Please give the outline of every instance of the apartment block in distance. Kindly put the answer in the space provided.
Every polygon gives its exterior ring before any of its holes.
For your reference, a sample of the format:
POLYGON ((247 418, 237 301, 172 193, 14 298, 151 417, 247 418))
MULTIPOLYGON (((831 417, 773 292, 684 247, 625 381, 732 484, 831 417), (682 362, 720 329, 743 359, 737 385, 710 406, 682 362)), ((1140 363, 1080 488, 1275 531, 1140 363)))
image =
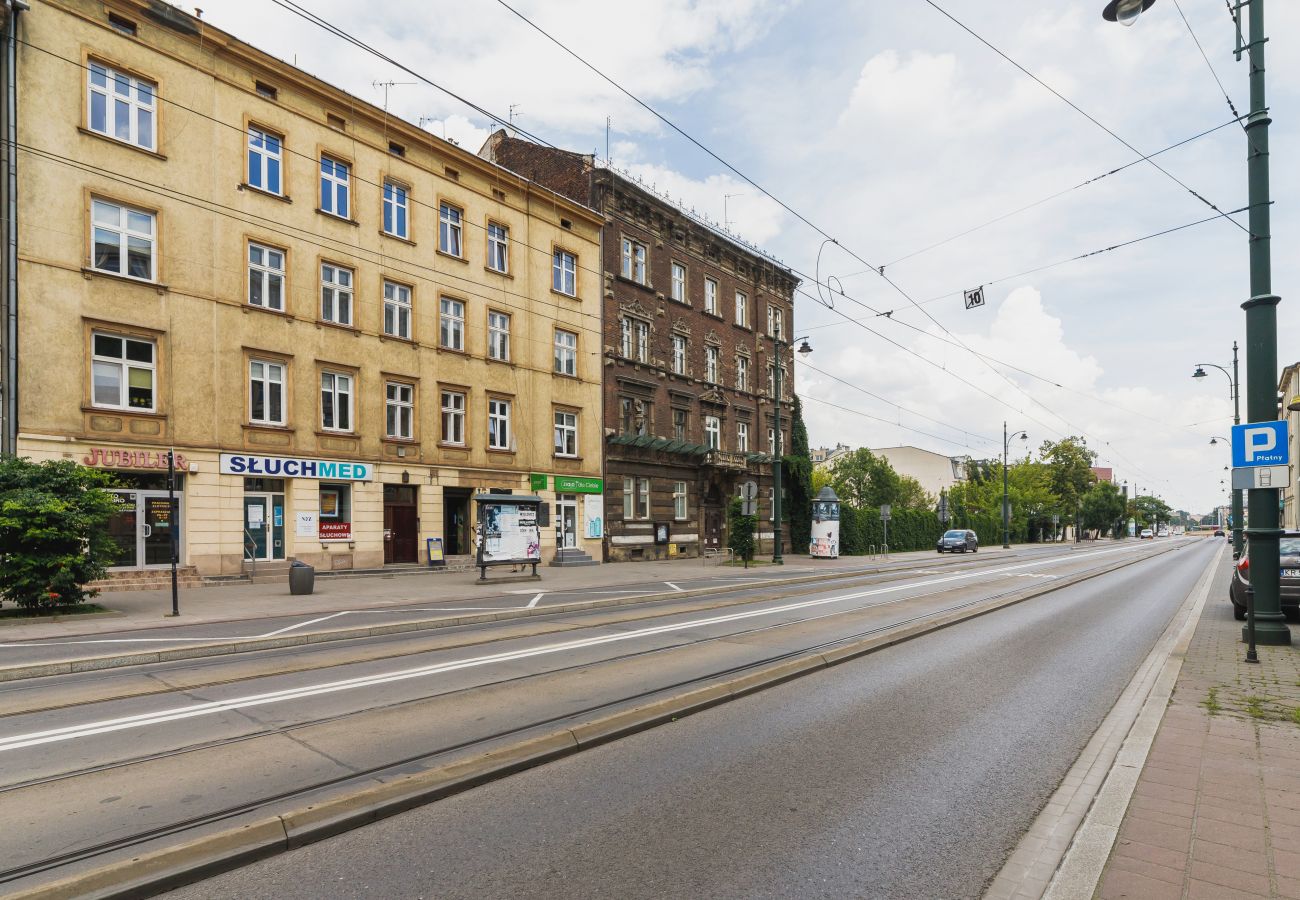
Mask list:
POLYGON ((758 487, 759 545, 769 553, 772 546, 772 464, 778 453, 775 395, 779 372, 785 410, 781 422, 781 446, 788 448, 793 294, 799 280, 788 268, 696 219, 672 203, 612 169, 596 166, 593 157, 537 145, 499 131, 489 138, 479 154, 603 213, 601 268, 604 314, 601 360, 604 367, 605 472, 608 488, 606 558, 611 561, 690 556, 726 547, 726 507, 746 482, 758 487))
POLYGON ((451 558, 472 553, 476 492, 541 494, 555 526, 543 529, 542 560, 601 548, 601 292, 597 273, 601 219, 580 200, 563 197, 396 118, 167 4, 142 0, 42 0, 18 19, 18 388, 17 453, 37 459, 69 459, 115 472, 123 510, 113 523, 123 571, 167 565, 172 531, 179 528, 181 561, 197 575, 229 575, 294 557, 328 571, 426 562, 430 546, 451 558), (179 464, 179 515, 172 517, 165 492, 168 450, 179 464))

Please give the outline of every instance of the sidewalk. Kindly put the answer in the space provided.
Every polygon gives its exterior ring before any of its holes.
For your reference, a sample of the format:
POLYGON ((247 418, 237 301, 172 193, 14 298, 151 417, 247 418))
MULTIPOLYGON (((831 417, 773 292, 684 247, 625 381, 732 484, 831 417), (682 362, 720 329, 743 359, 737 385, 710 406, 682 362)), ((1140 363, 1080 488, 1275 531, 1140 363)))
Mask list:
MULTIPOLYGON (((1177 900, 1300 897, 1300 647, 1259 647, 1260 665, 1245 664, 1240 622, 1235 622, 1226 596, 1230 567, 1226 565, 1215 577, 1168 706, 1155 737, 1094 896, 1107 900, 1177 900)), ((1292 626, 1292 633, 1300 640, 1300 628, 1292 626)))

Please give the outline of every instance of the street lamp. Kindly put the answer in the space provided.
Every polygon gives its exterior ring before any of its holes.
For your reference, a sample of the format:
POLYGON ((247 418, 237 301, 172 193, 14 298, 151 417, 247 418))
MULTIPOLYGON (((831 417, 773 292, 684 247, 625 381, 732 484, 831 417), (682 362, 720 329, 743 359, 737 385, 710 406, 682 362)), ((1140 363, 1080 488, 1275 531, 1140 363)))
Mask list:
MULTIPOLYGON (((1198 363, 1192 378, 1206 378, 1205 365, 1221 370, 1230 382, 1230 396, 1234 405, 1234 425, 1240 425, 1239 396, 1238 345, 1234 340, 1232 370, 1230 374, 1225 367, 1209 363, 1198 363)), ((1240 557, 1243 546, 1243 507, 1241 490, 1234 488, 1232 492, 1232 527, 1234 558, 1240 557)), ((1215 444, 1217 439, 1211 438, 1211 444, 1215 444)), ((1230 446, 1231 441, 1224 439, 1230 446)))
POLYGON ((779 565, 783 564, 781 527, 782 515, 782 464, 783 457, 781 419, 782 377, 781 379, 782 347, 788 347, 791 343, 802 342, 797 351, 804 358, 813 351, 806 337, 795 337, 789 343, 774 335, 773 340, 777 350, 774 376, 775 400, 775 419, 773 473, 773 534, 774 542, 773 563, 779 565))
MULTIPOLYGON (((1247 379, 1247 422, 1277 421, 1277 307, 1281 298, 1273 292, 1271 274, 1271 208, 1269 184, 1269 127, 1271 123, 1266 96, 1265 52, 1268 40, 1264 29, 1265 0, 1251 0, 1230 5, 1237 31, 1235 54, 1239 61, 1245 52, 1249 60, 1250 110, 1243 123, 1247 141, 1248 183, 1248 235, 1250 286, 1249 298, 1241 304, 1246 313, 1247 379), (1243 6, 1248 12, 1248 27, 1242 35, 1243 6)), ((1277 488, 1250 488, 1248 495, 1250 527, 1246 530, 1251 560, 1254 606, 1248 605, 1248 619, 1242 640, 1249 642, 1252 634, 1260 644, 1290 645, 1291 635, 1280 607, 1280 535, 1277 488)), ((1103 10, 1103 18, 1128 23, 1151 4, 1145 0, 1113 0, 1103 10)))
POLYGON ((1003 476, 1004 486, 1002 510, 1004 543, 1002 548, 1010 550, 1009 537, 1009 512, 1008 489, 1008 470, 1009 440, 1013 437, 1018 437, 1022 440, 1027 440, 1028 436, 1024 430, 1012 434, 1008 437, 1007 424, 1004 420, 1004 457, 1003 476))

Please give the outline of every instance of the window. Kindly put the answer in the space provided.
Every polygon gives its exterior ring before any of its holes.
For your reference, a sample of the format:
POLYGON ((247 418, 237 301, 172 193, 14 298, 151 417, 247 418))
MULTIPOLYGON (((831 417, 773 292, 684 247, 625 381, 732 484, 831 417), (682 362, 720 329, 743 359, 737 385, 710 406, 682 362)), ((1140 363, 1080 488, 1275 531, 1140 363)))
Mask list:
POLYGON ((256 127, 250 127, 248 133, 248 170, 247 177, 249 186, 277 195, 281 195, 282 138, 256 127))
POLYGON ((322 429, 336 431, 352 431, 352 376, 344 374, 325 371, 321 375, 322 415, 322 429))
POLYGON ((405 146, 395 141, 389 141, 389 152, 394 155, 400 157, 405 157, 405 146))
POLYGON ((323 212, 346 219, 349 217, 349 165, 322 155, 320 165, 321 172, 320 181, 320 208, 323 212))
POLYGON ((156 251, 155 214, 99 199, 92 201, 92 230, 93 252, 92 267, 97 270, 144 280, 154 280, 156 251))
POLYGON ((577 334, 556 329, 554 340, 554 368, 555 372, 576 377, 576 356, 577 334))
POLYGON ((738 452, 749 452, 749 424, 745 422, 737 422, 737 437, 736 448, 738 452))
POLYGON ((749 359, 739 355, 736 359, 736 389, 742 391, 749 391, 748 371, 749 365, 749 359))
POLYGON ((402 239, 409 239, 408 208, 408 193, 406 188, 389 181, 385 181, 383 187, 383 228, 384 232, 402 239))
POLYGON ((769 455, 774 457, 778 455, 777 440, 775 429, 769 426, 768 431, 768 447, 769 455))
POLYGON ((443 253, 458 257, 462 256, 462 215, 461 210, 446 203, 441 203, 440 210, 439 249, 443 253))
POLYGON ((576 457, 578 452, 577 445, 577 413, 556 411, 554 415, 554 451, 556 456, 576 457))
POLYGON ((285 424, 283 405, 284 385, 284 367, 281 363, 252 359, 249 364, 249 421, 253 424, 271 425, 280 426, 285 424))
POLYGON ((353 274, 352 270, 330 264, 321 264, 321 320, 347 326, 352 325, 353 274))
POLYGON ((394 382, 386 382, 386 434, 389 439, 412 440, 413 436, 414 388, 409 384, 394 382))
POLYGON ((649 479, 641 478, 623 477, 623 514, 625 520, 638 519, 648 519, 650 515, 649 494, 649 479))
POLYGON ((671 296, 673 300, 683 303, 687 303, 686 290, 686 271, 685 266, 675 262, 671 263, 671 296))
POLYGON ((715 279, 706 277, 705 284, 704 312, 714 315, 718 315, 718 283, 715 279))
POLYGON ((646 248, 644 244, 625 238, 622 241, 622 272, 623 276, 640 284, 646 284, 646 248))
POLYGON ((283 251, 251 242, 248 246, 249 250, 249 304, 277 311, 283 311, 285 266, 283 251))
POLYGON ((489 399, 488 422, 489 426, 488 445, 490 449, 507 450, 511 449, 510 416, 510 401, 498 399, 489 399))
POLYGON ((685 520, 688 516, 688 495, 687 482, 681 481, 675 482, 673 498, 674 514, 674 518, 678 520, 685 520))
POLYGON ((442 443, 457 445, 463 445, 465 441, 465 425, 466 395, 460 392, 445 390, 441 392, 442 443))
POLYGON ((720 352, 718 347, 706 347, 706 366, 705 377, 706 381, 712 384, 719 384, 719 358, 720 352))
POLYGON ((464 304, 460 301, 450 299, 445 297, 440 299, 440 346, 447 349, 464 351, 464 304))
POLYGON ((319 517, 318 535, 320 540, 352 540, 351 524, 351 505, 350 501, 351 485, 346 483, 334 484, 322 482, 319 488, 319 517))
POLYGON ((134 37, 137 36, 137 27, 135 22, 131 20, 113 13, 108 13, 108 22, 113 29, 123 34, 134 37))
POLYGON ((488 318, 488 358, 504 361, 508 361, 510 357, 510 316, 503 313, 489 311, 488 318))
POLYGON ((685 441, 687 432, 687 422, 688 414, 687 410, 681 409, 673 409, 673 416, 674 438, 680 441, 685 441))
POLYGON ((275 87, 260 81, 255 81, 255 90, 258 95, 266 99, 272 100, 276 100, 278 96, 278 89, 275 87))
POLYGON ((90 130, 151 151, 155 149, 155 85, 117 71, 103 64, 91 61, 88 66, 88 106, 90 130))
POLYGON ((411 292, 409 287, 385 280, 383 284, 384 306, 384 334, 408 340, 412 337, 411 325, 412 313, 411 292))
POLYGON ((721 443, 721 430, 720 419, 715 416, 704 416, 704 428, 706 440, 706 446, 712 450, 720 449, 721 443))
POLYGON ((649 323, 625 317, 621 320, 622 338, 622 354, 625 358, 634 359, 640 362, 647 362, 649 358, 649 323))
POLYGON ((556 250, 553 255, 553 290, 572 297, 576 297, 576 257, 572 254, 562 250, 556 250))
POLYGON ((736 292, 735 300, 736 304, 735 313, 735 324, 748 328, 748 302, 747 295, 742 292, 736 292))
POLYGON ((154 385, 155 381, 155 345, 152 341, 95 332, 92 336, 92 404, 98 407, 155 411, 154 385))
POLYGON ((652 419, 652 404, 643 400, 624 397, 620 399, 620 423, 622 432, 626 434, 643 435, 649 433, 652 419))
POLYGON ((783 338, 784 326, 784 319, 783 310, 777 307, 768 305, 768 334, 773 337, 779 339, 783 338))
POLYGON ((687 374, 687 337, 680 335, 672 335, 672 369, 675 374, 683 375, 687 374))
POLYGON ((767 391, 769 397, 775 397, 776 393, 775 383, 776 385, 776 370, 775 366, 768 366, 768 386, 767 391))
POLYGON ((503 274, 508 272, 508 227, 495 223, 489 223, 487 232, 488 248, 488 256, 487 267, 503 274))

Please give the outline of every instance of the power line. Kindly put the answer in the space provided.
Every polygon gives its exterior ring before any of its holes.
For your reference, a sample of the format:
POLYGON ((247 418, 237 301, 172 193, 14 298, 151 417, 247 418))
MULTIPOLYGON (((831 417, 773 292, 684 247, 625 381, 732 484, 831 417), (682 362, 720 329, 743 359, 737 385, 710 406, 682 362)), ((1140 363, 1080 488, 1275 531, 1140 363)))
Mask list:
MULTIPOLYGON (((1174 5, 1201 55, 1233 115, 1239 122, 1242 118, 1239 114, 1234 103, 1223 84, 1184 12, 1178 0, 1174 0, 1174 5)), ((1243 124, 1243 131, 1249 135, 1243 124)))
MULTIPOLYGON (((799 396, 801 400, 809 400, 845 412, 896 427, 918 434, 955 446, 970 449, 970 445, 894 422, 890 420, 864 412, 860 410, 839 405, 812 395, 800 392, 799 396)), ((992 446, 991 442, 986 446, 992 446)))

